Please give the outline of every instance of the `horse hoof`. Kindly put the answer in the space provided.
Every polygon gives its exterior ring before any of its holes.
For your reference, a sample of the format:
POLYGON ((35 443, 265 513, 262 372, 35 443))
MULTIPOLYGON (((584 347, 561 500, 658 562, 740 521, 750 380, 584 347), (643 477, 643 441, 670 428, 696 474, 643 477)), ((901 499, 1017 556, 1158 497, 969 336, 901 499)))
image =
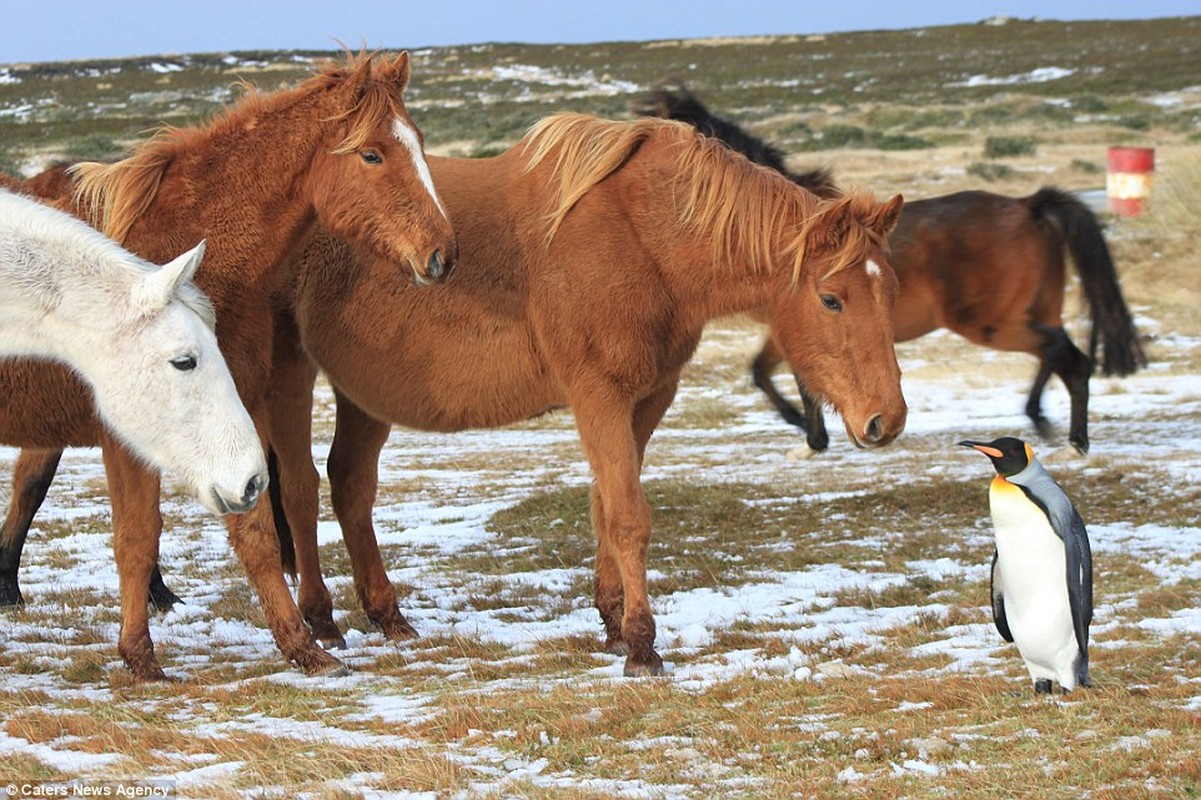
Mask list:
POLYGON ((319 620, 309 619, 308 622, 311 634, 317 643, 325 650, 345 650, 347 645, 344 637, 332 620, 319 620))
POLYGON ((310 677, 329 678, 341 678, 350 676, 351 672, 347 666, 339 662, 336 666, 331 667, 314 671, 306 671, 306 675, 310 677))
POLYGON ((1058 463, 1082 461, 1087 456, 1074 447, 1062 446, 1047 454, 1044 460, 1048 463, 1058 463))
POLYGON ((339 633, 332 635, 319 635, 314 632, 314 640, 325 650, 343 650, 347 649, 347 644, 345 638, 339 633))
POLYGON ((20 608, 24 606, 24 601, 23 597, 19 591, 12 593, 0 590, 0 607, 15 608, 20 608))
POLYGON ((349 670, 343 662, 315 646, 309 656, 298 661, 304 673, 311 677, 344 677, 350 674, 349 670))
POLYGON ((603 648, 603 652, 607 654, 619 656, 624 656, 628 655, 628 647, 624 640, 620 638, 608 637, 603 648))
POLYGON ((135 683, 140 684, 149 684, 156 683, 167 684, 178 683, 179 679, 168 676, 157 664, 153 666, 136 670, 132 670, 135 683))
POLYGON ((415 639, 419 637, 417 630, 401 615, 397 614, 396 617, 391 618, 377 622, 387 639, 391 641, 405 641, 415 639))
POLYGON ((643 662, 637 662, 631 657, 627 658, 623 671, 624 677, 646 677, 661 676, 665 674, 663 662, 660 656, 652 651, 651 658, 643 662))
POLYGON ((785 457, 787 461, 792 462, 807 460, 817 455, 819 451, 815 450, 806 443, 798 446, 789 451, 785 457))

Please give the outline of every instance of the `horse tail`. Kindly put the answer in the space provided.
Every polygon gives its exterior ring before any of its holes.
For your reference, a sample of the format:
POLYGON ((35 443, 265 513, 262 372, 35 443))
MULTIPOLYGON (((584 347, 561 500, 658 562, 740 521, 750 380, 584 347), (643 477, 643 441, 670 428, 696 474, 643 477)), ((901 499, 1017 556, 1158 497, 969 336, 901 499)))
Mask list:
POLYGON ((272 506, 274 525, 278 540, 282 566, 285 573, 295 579, 297 575, 296 553, 291 531, 283 506, 281 483, 279 477, 277 456, 273 448, 268 447, 267 454, 267 461, 269 477, 268 487, 269 497, 272 506))
POLYGON ((1085 297, 1091 313, 1089 356, 1096 364, 1098 344, 1103 349, 1102 372, 1106 375, 1125 376, 1147 364, 1131 315, 1121 292, 1117 273, 1097 217, 1082 201, 1055 187, 1045 187, 1023 201, 1036 219, 1049 219, 1058 226, 1081 279, 1085 297))

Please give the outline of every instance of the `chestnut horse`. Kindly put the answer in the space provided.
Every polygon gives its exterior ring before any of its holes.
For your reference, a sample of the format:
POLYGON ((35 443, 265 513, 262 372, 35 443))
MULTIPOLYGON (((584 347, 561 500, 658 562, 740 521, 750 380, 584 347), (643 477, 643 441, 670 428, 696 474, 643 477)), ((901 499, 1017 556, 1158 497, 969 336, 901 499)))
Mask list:
MULTIPOLYGON (((1104 375, 1127 376, 1146 363, 1098 219, 1084 204, 1062 191, 1047 186, 1029 197, 1011 198, 978 190, 909 202, 889 239, 891 260, 901 286, 893 315, 895 341, 907 341, 945 327, 978 344, 1004 351, 1029 352, 1040 360, 1025 409, 1041 436, 1050 437, 1052 428, 1041 412, 1041 394, 1053 373, 1063 380, 1071 400, 1069 441, 1081 454, 1088 452, 1087 414, 1089 379, 1101 344, 1104 375), (1088 357, 1073 344, 1062 325, 1066 247, 1077 269, 1092 318, 1088 357)), ((824 197, 838 192, 825 169, 797 175, 786 170, 782 153, 728 120, 715 116, 681 84, 672 82, 647 94, 632 107, 636 113, 683 121, 824 197)), ((829 444, 821 407, 807 393, 804 380, 798 380, 805 411, 804 416, 775 388, 771 375, 785 358, 770 332, 752 367, 753 380, 787 421, 806 431, 808 446, 818 452, 829 444)))
MULTIPOLYGON (((195 279, 216 306, 218 339, 242 399, 262 437, 269 429, 266 393, 270 381, 273 296, 280 286, 293 280, 297 254, 316 224, 391 263, 398 279, 432 282, 445 277, 458 253, 451 225, 430 181, 420 137, 402 101, 410 70, 406 52, 390 59, 360 55, 329 63, 297 87, 266 95, 253 92, 205 126, 166 131, 141 144, 130 157, 111 165, 83 164, 30 182, 30 189, 44 193, 74 192, 81 213, 90 213, 108 235, 148 260, 160 259, 206 237, 207 255, 195 279)), ((163 679, 149 633, 146 600, 163 521, 158 506, 160 479, 97 424, 90 393, 65 370, 45 363, 20 362, 0 366, 0 440, 26 448, 15 469, 18 476, 43 475, 42 487, 14 493, 14 506, 43 494, 62 447, 101 444, 113 507, 114 543, 122 597, 122 622, 118 650, 137 679, 163 679)), ((284 581, 271 504, 265 499, 246 515, 226 518, 230 541, 258 593, 276 643, 284 655, 310 673, 341 671, 341 662, 316 645, 284 581)), ((35 506, 16 511, 31 520, 35 506)))
POLYGON ((505 154, 486 159, 430 158, 431 171, 459 236, 463 262, 453 282, 421 295, 399 279, 391 262, 326 237, 316 237, 303 256, 291 319, 281 317, 277 331, 270 439, 279 464, 278 488, 295 540, 302 610, 318 638, 341 645, 317 552, 318 478, 311 455, 311 400, 317 368, 323 369, 337 392, 336 429, 328 461, 333 507, 353 562, 356 591, 369 617, 392 638, 414 636, 384 569, 372 524, 380 454, 393 423, 432 432, 495 427, 570 407, 593 474, 592 517, 597 539, 595 599, 611 651, 627 653, 626 675, 662 673, 646 585, 646 557, 652 520, 639 478, 647 443, 675 395, 680 375, 710 319, 750 309, 764 309, 793 368, 814 376, 810 388, 841 410, 849 438, 862 447, 885 446, 901 432, 907 415, 888 321, 896 282, 881 246, 902 207, 899 195, 883 205, 862 194, 824 201, 679 123, 646 119, 623 123, 564 113, 547 118, 505 154))

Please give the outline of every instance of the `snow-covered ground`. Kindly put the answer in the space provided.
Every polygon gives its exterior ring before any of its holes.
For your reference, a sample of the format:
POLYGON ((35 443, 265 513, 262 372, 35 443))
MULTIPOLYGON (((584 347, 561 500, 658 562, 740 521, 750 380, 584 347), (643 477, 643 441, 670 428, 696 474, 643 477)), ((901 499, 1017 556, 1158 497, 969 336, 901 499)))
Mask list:
MULTIPOLYGON (((939 334, 898 347, 910 412, 906 435, 886 450, 861 453, 842 440, 839 422, 831 418, 832 450, 811 460, 797 460, 791 452, 798 440, 748 387, 687 383, 650 447, 645 477, 785 485, 779 503, 826 498, 929 478, 978 482, 982 494, 981 525, 961 534, 985 542, 990 534, 983 497, 992 470, 986 460, 954 444, 960 439, 1029 433, 1021 409, 1033 361, 980 349, 960 349, 948 334, 939 334), (716 400, 734 410, 733 421, 708 429, 677 424, 676 409, 716 400), (947 369, 947 351, 971 358, 970 370, 947 369)), ((468 602, 472 581, 447 573, 443 562, 457 553, 512 546, 485 525, 493 514, 548 486, 584 486, 590 477, 567 414, 550 417, 544 425, 436 436, 395 429, 381 462, 381 484, 419 487, 409 496, 379 503, 375 523, 395 581, 416 588, 404 603, 405 614, 425 636, 458 636, 523 648, 543 639, 597 635, 597 617, 587 597, 574 598, 569 611, 558 616, 477 610, 468 602)), ((741 672, 821 680, 864 668, 852 663, 814 658, 807 642, 877 646, 881 634, 939 609, 937 603, 874 609, 836 603, 839 591, 870 586, 876 590, 920 577, 986 580, 986 565, 947 557, 910 561, 900 570, 853 568, 831 563, 653 597, 659 648, 668 663, 669 681, 698 690, 741 672), (796 645, 783 655, 766 656, 757 650, 696 655, 731 623, 770 624, 799 619, 790 635, 796 645)), ((69 451, 30 540, 21 578, 30 611, 0 615, 0 651, 11 666, 0 668, 7 691, 49 698, 69 709, 74 697, 93 702, 113 696, 103 672, 92 685, 65 681, 60 673, 29 666, 55 663, 83 647, 102 652, 106 669, 116 668, 116 589, 99 452, 69 451), (63 606, 57 625, 46 623, 46 603, 63 606)), ((180 676, 203 670, 216 651, 225 660, 268 663, 269 679, 323 689, 371 686, 361 700, 363 718, 409 723, 431 714, 424 699, 407 688, 375 680, 363 667, 395 648, 374 631, 349 629, 344 659, 355 671, 349 679, 306 679, 282 661, 265 627, 213 610, 230 582, 243 581, 218 521, 205 517, 192 501, 168 501, 170 525, 162 540, 162 562, 170 584, 186 602, 151 621, 159 654, 171 653, 168 671, 180 676)), ((1159 333, 1150 368, 1130 378, 1092 380, 1092 454, 1085 460, 1040 444, 1035 447, 1053 473, 1089 475, 1153 467, 1166 477, 1164 497, 1201 482, 1201 377, 1195 371, 1201 341, 1159 333)), ((1182 528, 1121 523, 1090 525, 1090 534, 1099 563, 1110 553, 1135 554, 1162 585, 1201 579, 1201 518, 1182 528)), ((193 730, 207 736, 251 730, 310 741, 397 747, 389 737, 265 713, 215 722, 196 704, 193 730)), ((1013 664, 990 623, 950 625, 941 639, 919 646, 920 654, 942 654, 948 671, 991 675, 1013 664)), ((23 753, 68 775, 85 776, 121 765, 122 756, 78 751, 72 736, 36 743, 0 731, 0 753, 23 753)), ((1201 635, 1201 610, 1194 608, 1142 619, 1129 605, 1106 604, 1103 584, 1092 632, 1103 664, 1106 631, 1131 622, 1162 637, 1201 635)), ((707 333, 698 360, 745 362, 755 343, 743 326, 707 333)), ((590 569, 580 564, 497 578, 542 588, 558 599, 590 569)), ((192 768, 159 775, 185 789, 238 774, 239 764, 212 757, 192 768)), ((536 764, 480 752, 471 761, 550 785, 564 777, 541 773, 536 764)), ((1063 426, 1068 415, 1066 393, 1053 381, 1044 398, 1046 414, 1063 426)), ((328 446, 329 393, 321 388, 316 455, 323 462, 328 446)), ((621 659, 616 658, 573 680, 620 680, 621 659)), ((340 531, 326 510, 319 534, 323 543, 338 542, 340 531)), ((328 580, 335 597, 351 578, 335 574, 328 580)), ((370 793, 367 778, 359 789, 374 797, 411 797, 409 793, 370 793)), ((0 468, 10 467, 15 450, 0 450, 0 468)), ((1076 500, 1088 520, 1087 497, 1076 500)), ((610 785, 615 795, 639 792, 610 785)), ((1191 705, 1201 707, 1201 688, 1191 705)))

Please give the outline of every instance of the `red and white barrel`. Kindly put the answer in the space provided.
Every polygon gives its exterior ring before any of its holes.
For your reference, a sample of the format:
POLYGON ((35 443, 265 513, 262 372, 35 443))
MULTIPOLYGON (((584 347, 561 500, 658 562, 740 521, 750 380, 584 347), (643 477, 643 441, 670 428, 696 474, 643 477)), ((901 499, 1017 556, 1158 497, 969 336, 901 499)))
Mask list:
POLYGON ((1121 216, 1135 216, 1139 214, 1150 197, 1154 159, 1154 149, 1134 147, 1110 147, 1108 150, 1107 193, 1110 211, 1121 216))

